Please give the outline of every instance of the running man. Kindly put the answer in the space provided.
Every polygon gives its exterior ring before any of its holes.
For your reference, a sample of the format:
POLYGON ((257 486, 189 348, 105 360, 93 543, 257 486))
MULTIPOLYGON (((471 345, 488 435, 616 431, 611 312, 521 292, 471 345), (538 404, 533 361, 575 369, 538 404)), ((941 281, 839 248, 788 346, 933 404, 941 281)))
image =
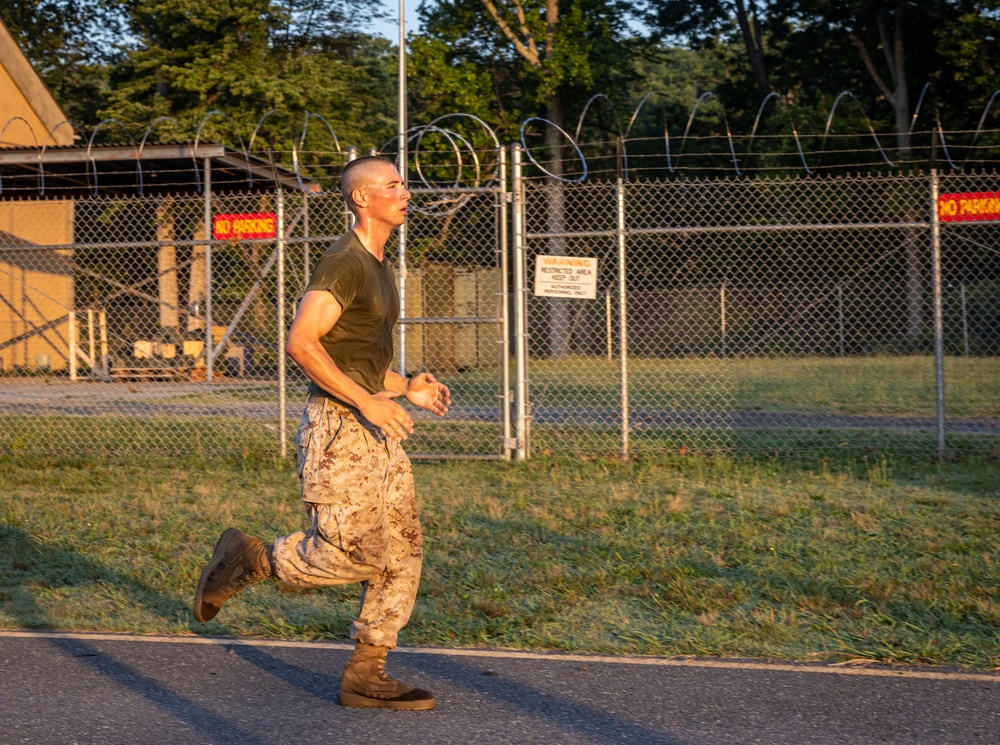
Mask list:
POLYGON ((356 648, 343 673, 339 702, 346 706, 416 710, 433 709, 435 701, 432 693, 406 685, 385 673, 385 662, 413 608, 421 571, 422 535, 416 511, 411 465, 400 444, 414 430, 411 416, 393 399, 402 396, 413 404, 443 417, 450 403, 449 389, 426 372, 408 379, 388 369, 392 358, 392 332, 399 313, 399 297, 390 263, 385 258, 383 249, 393 230, 405 222, 410 195, 391 160, 370 155, 348 163, 340 187, 355 221, 354 228, 336 242, 318 263, 290 329, 286 350, 312 381, 308 401, 295 439, 304 500, 310 528, 278 539, 268 545, 231 527, 223 533, 198 583, 193 611, 197 621, 210 621, 228 599, 245 587, 272 576, 289 585, 309 588, 361 582, 361 611, 352 628, 356 648))

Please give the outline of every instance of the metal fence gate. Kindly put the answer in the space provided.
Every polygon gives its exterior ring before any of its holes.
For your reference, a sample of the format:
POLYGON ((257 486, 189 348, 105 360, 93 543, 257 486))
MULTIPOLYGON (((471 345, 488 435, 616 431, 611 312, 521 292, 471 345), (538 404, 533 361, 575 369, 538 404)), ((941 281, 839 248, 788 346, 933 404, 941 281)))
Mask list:
POLYGON ((1000 444, 1000 226, 987 222, 938 222, 936 194, 982 192, 1000 189, 998 176, 877 175, 817 178, 746 178, 565 185, 523 178, 521 153, 516 145, 512 158, 515 200, 514 262, 518 269, 518 408, 519 458, 536 451, 557 453, 776 452, 848 449, 871 451, 923 450, 943 457, 947 448, 995 452, 1000 444), (598 258, 598 297, 586 300, 534 296, 535 266, 538 255, 598 258))

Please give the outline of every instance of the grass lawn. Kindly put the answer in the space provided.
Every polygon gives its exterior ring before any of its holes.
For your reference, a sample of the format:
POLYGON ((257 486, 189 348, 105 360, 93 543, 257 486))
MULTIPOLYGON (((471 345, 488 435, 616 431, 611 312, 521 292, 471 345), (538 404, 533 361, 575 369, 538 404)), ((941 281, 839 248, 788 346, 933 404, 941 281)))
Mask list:
MULTIPOLYGON (((883 452, 934 451, 936 434, 926 422, 935 416, 935 385, 932 357, 719 359, 631 359, 629 364, 632 453, 647 455, 693 450, 705 453, 804 452, 877 449, 883 452), (774 424, 774 414, 799 415, 796 427, 774 424), (831 426, 834 417, 874 417, 861 427, 848 419, 831 426), (658 417, 661 411, 678 415, 674 423, 658 417), (915 418, 925 419, 921 430, 908 420, 915 418), (727 425, 729 413, 742 423, 727 425)), ((198 386, 188 383, 174 389, 165 384, 108 386, 94 382, 43 384, 0 378, 0 392, 7 396, 5 403, 17 403, 17 390, 2 388, 21 384, 25 400, 45 402, 30 412, 0 414, 0 455, 109 457, 125 453, 253 460, 278 454, 277 384, 198 386), (78 414, 92 404, 103 413, 78 414)), ((530 428, 535 453, 611 455, 620 451, 620 399, 618 361, 599 358, 531 361, 529 402, 536 417, 530 428)), ((409 450, 428 455, 495 455, 501 451, 501 423, 474 419, 498 410, 497 370, 480 370, 441 376, 451 388, 456 409, 448 419, 422 422, 409 450), (475 414, 463 421, 462 406, 475 414)), ((985 452, 1000 450, 1000 358, 948 358, 946 362, 946 412, 949 419, 973 419, 979 431, 949 431, 949 449, 985 452)), ((287 431, 289 444, 298 422, 306 387, 297 381, 289 386, 287 431)))
MULTIPOLYGON (((629 359, 630 400, 633 408, 680 408, 820 414, 841 414, 910 417, 933 417, 935 413, 935 376, 932 356, 878 357, 729 358, 629 359)), ((575 358, 567 360, 533 360, 530 365, 531 399, 536 406, 614 406, 618 400, 618 359, 575 358)), ((949 417, 1000 417, 1000 358, 945 358, 946 406, 949 417)))
MULTIPOLYGON (((525 463, 479 462, 416 464, 415 474, 426 539, 426 561, 417 607, 400 643, 674 655, 719 655, 811 660, 865 659, 985 668, 1000 668, 1000 468, 986 457, 941 465, 876 455, 854 459, 846 455, 835 462, 783 463, 762 458, 739 460, 674 457, 629 462, 543 458, 525 463)), ((235 597, 212 624, 196 624, 189 610, 194 585, 220 531, 231 524, 270 539, 303 525, 294 468, 258 457, 215 465, 200 460, 120 463, 23 458, 0 460, 0 623, 1 627, 248 635, 300 639, 346 639, 359 600, 356 586, 315 591, 285 590, 270 582, 235 597)))

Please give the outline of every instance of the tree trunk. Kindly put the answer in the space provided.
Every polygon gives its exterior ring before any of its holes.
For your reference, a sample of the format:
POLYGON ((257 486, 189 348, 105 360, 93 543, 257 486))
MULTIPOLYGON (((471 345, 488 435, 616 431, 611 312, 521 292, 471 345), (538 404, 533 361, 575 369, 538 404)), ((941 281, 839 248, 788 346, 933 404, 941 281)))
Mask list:
MULTIPOLYGON (((914 352, 920 351, 914 348, 919 340, 923 325, 923 282, 921 262, 921 255, 925 242, 921 239, 926 231, 919 229, 907 230, 907 234, 904 239, 906 296, 906 334, 907 340, 911 347, 909 351, 914 352)), ((918 215, 916 210, 911 210, 912 219, 917 219, 918 215)))
MULTIPOLYGON (((157 271, 158 275, 159 321, 161 328, 177 332, 179 327, 177 262, 175 245, 161 245, 158 250, 157 271)), ((173 212, 173 199, 168 197, 158 204, 156 214, 157 229, 156 234, 158 243, 175 240, 175 222, 173 212)))
POLYGON ((905 63, 905 53, 903 20, 904 12, 901 6, 894 11, 894 29, 891 41, 883 36, 883 44, 886 48, 887 58, 891 58, 891 68, 894 87, 893 96, 891 100, 894 111, 897 136, 897 143, 901 159, 910 157, 910 113, 908 88, 905 63), (890 43, 892 48, 888 49, 890 43))
MULTIPOLYGON (((274 323, 271 318, 264 300, 265 292, 263 286, 261 291, 257 293, 252 302, 252 310, 254 333, 264 338, 273 331, 274 323)), ((262 259, 260 250, 261 244, 252 242, 249 246, 249 263, 253 271, 254 278, 260 278, 263 274, 262 259)))
POLYGON ((758 87, 765 93, 769 93, 772 88, 769 77, 764 56, 764 51, 759 22, 755 15, 752 26, 746 10, 745 0, 735 0, 734 2, 738 23, 749 61, 758 87))
MULTIPOLYGON (((880 34, 894 85, 893 95, 889 100, 893 107, 897 139, 898 161, 908 161, 911 153, 909 93, 906 74, 903 18, 904 14, 902 7, 898 7, 893 14, 893 31, 891 40, 885 32, 884 23, 880 23, 880 34)), ((922 249, 925 243, 919 230, 911 230, 905 238, 904 248, 906 259, 906 313, 907 339, 912 351, 917 351, 914 347, 918 343, 923 324, 923 304, 924 292, 921 267, 922 249)), ((910 212, 911 222, 918 219, 919 211, 913 207, 910 212)))
MULTIPOLYGON (((890 86, 880 73, 866 44, 858 34, 849 31, 848 36, 857 47, 867 71, 893 109, 897 143, 897 162, 909 160, 911 150, 909 98, 905 62, 904 25, 904 13, 902 5, 892 10, 893 20, 891 34, 886 25, 887 10, 879 11, 876 20, 877 32, 889 74, 890 86)), ((915 351, 922 327, 923 288, 921 266, 922 232, 917 229, 906 230, 902 240, 902 249, 905 259, 904 291, 905 295, 905 335, 911 351, 915 351)), ((909 222, 917 221, 920 212, 917 207, 911 206, 904 210, 904 218, 909 222)))
MULTIPOLYGON (((189 312, 187 324, 187 332, 193 332, 205 329, 204 317, 206 292, 206 247, 202 245, 193 245, 192 250, 192 258, 190 270, 190 279, 188 291, 188 306, 189 312)), ((205 240, 205 232, 203 227, 198 227, 195 231, 194 240, 205 240)))
MULTIPOLYGON (((547 168, 551 174, 547 179, 547 211, 546 222, 548 233, 565 233, 565 186, 559 177, 564 174, 563 159, 567 143, 564 136, 556 127, 547 126, 546 133, 547 168)), ((548 298, 549 334, 548 357, 562 357, 568 355, 571 349, 571 322, 569 300, 565 298, 548 298)), ((550 122, 565 130, 561 94, 557 90, 548 103, 546 117, 550 122)), ((566 255, 566 239, 562 237, 548 238, 547 250, 549 255, 566 255)))

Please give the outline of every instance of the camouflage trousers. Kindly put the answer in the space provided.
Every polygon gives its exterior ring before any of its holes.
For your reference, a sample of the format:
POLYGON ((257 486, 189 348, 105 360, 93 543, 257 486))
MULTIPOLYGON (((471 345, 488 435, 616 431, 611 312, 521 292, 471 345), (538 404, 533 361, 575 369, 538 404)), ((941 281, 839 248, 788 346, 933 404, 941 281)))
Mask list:
POLYGON ((399 630, 407 623, 414 604, 421 571, 422 535, 416 511, 411 464, 400 446, 355 411, 329 399, 311 398, 303 415, 296 437, 302 492, 310 522, 310 528, 278 539, 272 544, 275 575, 286 584, 303 587, 318 587, 360 582, 362 586, 361 610, 351 637, 363 643, 394 648, 399 630))

